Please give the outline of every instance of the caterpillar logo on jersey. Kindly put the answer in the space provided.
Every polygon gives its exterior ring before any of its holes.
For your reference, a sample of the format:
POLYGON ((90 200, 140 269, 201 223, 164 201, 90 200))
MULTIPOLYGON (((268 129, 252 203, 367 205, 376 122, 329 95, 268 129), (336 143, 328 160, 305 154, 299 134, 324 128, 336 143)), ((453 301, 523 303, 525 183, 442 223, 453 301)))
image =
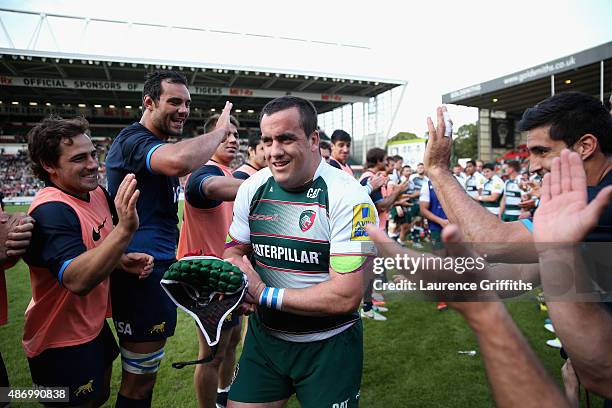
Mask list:
POLYGON ((314 225, 314 221, 316 217, 316 212, 312 210, 306 210, 301 213, 301 214, 299 218, 299 224, 300 228, 304 233, 308 230, 314 225))
POLYGON ((284 260, 292 262, 312 264, 320 264, 319 258, 320 252, 298 250, 294 248, 290 248, 264 244, 257 244, 253 243, 252 246, 256 255, 271 259, 284 260))
POLYGON ((351 236, 350 240, 355 241, 369 241, 370 239, 365 228, 366 224, 371 224, 376 225, 376 220, 375 211, 372 205, 368 204, 360 204, 353 207, 353 220, 352 227, 351 236))

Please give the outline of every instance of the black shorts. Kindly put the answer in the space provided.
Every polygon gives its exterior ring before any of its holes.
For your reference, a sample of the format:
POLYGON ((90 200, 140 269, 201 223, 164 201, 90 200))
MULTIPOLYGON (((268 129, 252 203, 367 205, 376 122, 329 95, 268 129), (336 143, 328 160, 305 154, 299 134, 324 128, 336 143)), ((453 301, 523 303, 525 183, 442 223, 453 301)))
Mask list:
POLYGON ((111 276, 111 292, 113 319, 118 337, 123 340, 138 342, 158 341, 173 336, 176 325, 176 306, 163 289, 160 284, 163 275, 174 261, 156 261, 152 273, 145 279, 139 279, 137 275, 116 270, 111 276))
POLYGON ((84 404, 100 397, 104 384, 104 375, 107 369, 111 367, 113 362, 120 352, 109 325, 105 322, 99 335, 91 341, 79 345, 48 349, 36 356, 28 359, 32 380, 35 386, 44 387, 69 387, 69 402, 59 403, 44 403, 48 406, 72 406, 84 404))

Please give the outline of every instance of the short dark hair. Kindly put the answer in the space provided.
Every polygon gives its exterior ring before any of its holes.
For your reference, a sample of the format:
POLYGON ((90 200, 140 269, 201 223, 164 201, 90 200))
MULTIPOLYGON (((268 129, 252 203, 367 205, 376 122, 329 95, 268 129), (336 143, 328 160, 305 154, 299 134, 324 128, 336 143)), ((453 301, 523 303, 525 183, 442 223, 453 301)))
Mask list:
POLYGON ((495 171, 495 164, 493 163, 485 163, 484 165, 483 163, 482 169, 488 169, 492 171, 495 171))
POLYGON ((321 149, 330 150, 331 152, 331 146, 329 142, 322 140, 319 143, 319 148, 321 149))
POLYGON ((375 166, 378 162, 383 161, 387 155, 387 153, 384 149, 374 147, 376 148, 369 149, 366 154, 366 167, 371 167, 375 166))
POLYGON ((261 140, 261 134, 258 132, 254 132, 249 134, 248 139, 248 148, 256 149, 259 144, 261 140))
POLYGON ((403 157, 399 155, 395 155, 394 158, 394 159, 396 162, 401 160, 403 163, 403 157))
MULTIPOLYGON (((210 117, 207 120, 204 125, 204 129, 205 133, 209 133, 213 131, 217 123, 219 118, 222 115, 218 114, 215 114, 210 117)), ((237 129, 240 125, 238 121, 234 116, 230 115, 230 121, 237 129)))
POLYGON ((298 109, 300 116, 300 125, 307 137, 311 135, 317 128, 317 112, 315 107, 310 101, 294 96, 282 96, 268 102, 261 111, 259 118, 260 122, 265 115, 271 115, 278 112, 295 107, 298 109))
POLYGON ((331 143, 334 144, 339 141, 346 142, 351 142, 352 139, 349 133, 341 129, 336 129, 332 134, 331 139, 331 143))
POLYGON ((506 164, 510 167, 514 169, 517 173, 520 172, 521 167, 519 162, 515 160, 511 160, 513 161, 508 161, 506 164))
POLYGON ((468 164, 470 164, 475 167, 476 166, 476 162, 473 160, 468 160, 466 163, 466 168, 468 164))
POLYGON ((411 166, 409 165, 405 165, 402 167, 402 171, 407 168, 410 169, 411 169, 411 166))
POLYGON ((612 153, 612 118, 610 114, 599 100, 585 93, 579 92, 563 92, 550 97, 542 101, 525 111, 519 124, 519 130, 528 131, 538 127, 550 125, 549 135, 552 140, 560 140, 566 143, 568 147, 572 147, 584 134, 591 134, 596 137, 603 153, 607 155, 612 153))
POLYGON ((63 139, 70 139, 81 134, 85 134, 89 136, 89 122, 83 117, 76 117, 72 119, 64 119, 56 115, 52 115, 36 125, 28 133, 28 150, 31 163, 30 164, 32 171, 36 177, 43 181, 50 182, 49 173, 43 168, 43 164, 52 165, 57 165, 60 155, 60 145, 63 139))
POLYGON ((418 166, 423 165, 424 167, 424 163, 421 162, 416 165, 418 166))
POLYGON ((161 83, 164 81, 181 84, 188 86, 186 78, 181 74, 179 72, 167 70, 157 70, 150 73, 146 76, 142 94, 143 100, 145 96, 149 95, 154 101, 159 101, 162 91, 162 87, 161 83))

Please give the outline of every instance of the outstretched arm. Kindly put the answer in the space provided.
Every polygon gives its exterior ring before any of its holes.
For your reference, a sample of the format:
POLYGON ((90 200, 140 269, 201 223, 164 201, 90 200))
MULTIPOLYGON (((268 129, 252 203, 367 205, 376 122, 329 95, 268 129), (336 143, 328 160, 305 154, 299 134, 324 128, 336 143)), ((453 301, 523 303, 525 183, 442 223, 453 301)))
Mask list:
POLYGON ((161 146, 152 153, 150 160, 150 166, 153 172, 170 176, 182 176, 186 175, 205 164, 212 157, 219 145, 225 138, 229 130, 229 119, 232 106, 231 102, 227 102, 221 115, 218 120, 215 130, 209 133, 175 143, 168 143, 161 146))

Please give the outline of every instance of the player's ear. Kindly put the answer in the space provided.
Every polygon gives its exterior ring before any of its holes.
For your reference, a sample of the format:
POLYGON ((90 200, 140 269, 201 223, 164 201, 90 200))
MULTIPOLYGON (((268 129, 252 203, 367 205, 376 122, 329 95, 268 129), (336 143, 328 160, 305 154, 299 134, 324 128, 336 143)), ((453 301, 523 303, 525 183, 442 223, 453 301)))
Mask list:
POLYGON ((155 102, 153 98, 149 95, 145 95, 143 98, 143 112, 147 110, 151 110, 154 108, 155 102))
POLYGON ((572 150, 578 153, 583 161, 587 159, 593 155, 599 147, 599 143, 597 139, 594 135, 590 134, 584 134, 574 145, 572 150))
POLYGON ((314 130, 309 137, 309 140, 311 144, 311 151, 315 152, 314 151, 319 149, 320 137, 318 130, 314 130))

